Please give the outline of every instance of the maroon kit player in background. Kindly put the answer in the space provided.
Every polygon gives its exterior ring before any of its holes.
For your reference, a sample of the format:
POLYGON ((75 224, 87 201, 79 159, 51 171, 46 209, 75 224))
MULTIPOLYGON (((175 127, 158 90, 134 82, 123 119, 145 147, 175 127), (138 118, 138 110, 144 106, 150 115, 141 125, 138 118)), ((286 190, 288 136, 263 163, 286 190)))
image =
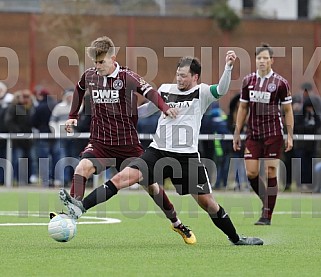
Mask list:
MULTIPOLYGON (((141 77, 129 69, 121 66, 116 61, 115 46, 109 37, 104 36, 93 41, 87 49, 87 53, 96 66, 88 69, 83 74, 74 91, 72 105, 68 119, 65 124, 66 132, 72 132, 72 126, 77 125, 78 113, 85 93, 88 89, 91 96, 91 116, 90 139, 81 156, 81 160, 75 169, 70 194, 80 201, 84 195, 86 182, 92 174, 98 174, 107 168, 113 166, 119 171, 127 165, 130 159, 140 156, 143 152, 136 129, 138 116, 137 105, 137 93, 151 101, 167 116, 175 118, 177 114, 176 109, 169 107, 162 99, 156 90, 141 77)), ((181 235, 186 243, 192 244, 196 242, 194 234, 177 218, 175 209, 162 188, 154 184, 149 190, 149 194, 173 224, 172 228, 181 235)))
POLYGON ((233 141, 233 147, 235 151, 240 149, 241 142, 240 137, 240 132, 249 112, 247 136, 245 144, 245 150, 244 154, 247 176, 251 186, 263 203, 262 213, 255 225, 270 225, 273 211, 276 203, 278 189, 277 182, 277 170, 283 142, 283 127, 280 108, 280 104, 282 104, 287 132, 288 133, 285 145, 285 152, 290 151, 293 146, 293 127, 294 123, 292 105, 292 99, 291 94, 287 80, 272 70, 273 58, 273 49, 267 44, 263 44, 255 50, 257 71, 245 76, 242 88, 233 141), (259 176, 259 170, 260 158, 264 159, 265 170, 267 178, 267 187, 259 176))

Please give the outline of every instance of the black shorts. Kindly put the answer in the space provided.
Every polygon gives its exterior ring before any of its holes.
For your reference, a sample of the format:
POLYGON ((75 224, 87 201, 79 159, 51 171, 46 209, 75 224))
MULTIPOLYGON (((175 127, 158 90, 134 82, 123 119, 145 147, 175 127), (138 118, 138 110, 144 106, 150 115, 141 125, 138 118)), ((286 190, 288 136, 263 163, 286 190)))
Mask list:
POLYGON ((143 179, 140 183, 145 187, 154 183, 163 184, 166 178, 170 178, 178 193, 182 195, 189 194, 207 194, 212 192, 207 172, 204 165, 200 162, 199 153, 195 153, 189 154, 164 151, 149 147, 141 157, 132 161, 128 166, 132 168, 139 169, 143 175, 143 179))

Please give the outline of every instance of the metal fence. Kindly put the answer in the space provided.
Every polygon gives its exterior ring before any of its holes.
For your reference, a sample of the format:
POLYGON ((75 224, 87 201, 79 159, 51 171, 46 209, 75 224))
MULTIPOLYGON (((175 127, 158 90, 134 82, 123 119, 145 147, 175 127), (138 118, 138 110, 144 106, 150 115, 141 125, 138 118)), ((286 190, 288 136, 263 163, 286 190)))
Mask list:
MULTIPOLYGON (((18 139, 29 139, 33 140, 44 139, 57 139, 61 138, 78 139, 88 139, 91 133, 77 133, 62 135, 59 136, 51 133, 40 133, 32 134, 18 133, 16 134, 0 133, 0 139, 6 140, 6 161, 4 169, 5 175, 5 186, 9 188, 13 186, 12 150, 12 141, 18 139)), ((199 136, 199 140, 226 140, 233 141, 233 134, 202 134, 199 136)), ((295 134, 293 138, 294 140, 315 141, 321 141, 321 135, 295 134)), ((148 140, 153 139, 153 134, 139 134, 139 138, 142 140, 148 140)), ((98 182, 98 178, 94 178, 94 186, 98 182)), ((241 139, 245 140, 245 135, 241 135, 241 139)))

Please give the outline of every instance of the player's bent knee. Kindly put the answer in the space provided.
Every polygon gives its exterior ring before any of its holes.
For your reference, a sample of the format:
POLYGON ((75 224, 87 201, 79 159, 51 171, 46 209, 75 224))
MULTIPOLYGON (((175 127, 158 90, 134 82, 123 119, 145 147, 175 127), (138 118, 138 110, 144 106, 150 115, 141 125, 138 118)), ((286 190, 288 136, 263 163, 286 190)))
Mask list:
POLYGON ((211 214, 214 214, 218 212, 219 210, 219 206, 211 194, 205 194, 201 195, 193 195, 193 196, 197 201, 200 207, 207 212, 211 214))
POLYGON ((95 172, 95 169, 92 162, 90 160, 86 159, 82 159, 79 163, 75 169, 75 174, 78 174, 84 176, 88 178, 92 174, 95 172))
POLYGON ((273 167, 269 167, 267 170, 267 174, 268 178, 273 178, 277 176, 277 168, 273 167))
POLYGON ((118 189, 122 189, 123 188, 128 187, 140 181, 141 174, 139 170, 133 169, 128 167, 126 168, 117 174, 111 179, 114 184, 118 189))
POLYGON ((246 172, 248 179, 253 179, 257 177, 258 176, 258 172, 254 171, 248 171, 246 172))

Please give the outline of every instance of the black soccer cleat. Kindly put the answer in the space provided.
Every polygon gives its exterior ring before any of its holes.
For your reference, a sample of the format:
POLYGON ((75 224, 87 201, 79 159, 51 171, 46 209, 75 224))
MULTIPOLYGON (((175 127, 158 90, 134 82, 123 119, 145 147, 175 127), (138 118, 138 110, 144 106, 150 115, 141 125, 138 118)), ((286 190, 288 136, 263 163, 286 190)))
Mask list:
POLYGON ((271 225, 271 221, 270 219, 261 217, 258 221, 253 224, 255 225, 271 225))
POLYGON ((239 241, 238 241, 232 244, 239 246, 242 245, 263 245, 264 243, 262 239, 254 237, 241 237, 240 236, 239 241))

